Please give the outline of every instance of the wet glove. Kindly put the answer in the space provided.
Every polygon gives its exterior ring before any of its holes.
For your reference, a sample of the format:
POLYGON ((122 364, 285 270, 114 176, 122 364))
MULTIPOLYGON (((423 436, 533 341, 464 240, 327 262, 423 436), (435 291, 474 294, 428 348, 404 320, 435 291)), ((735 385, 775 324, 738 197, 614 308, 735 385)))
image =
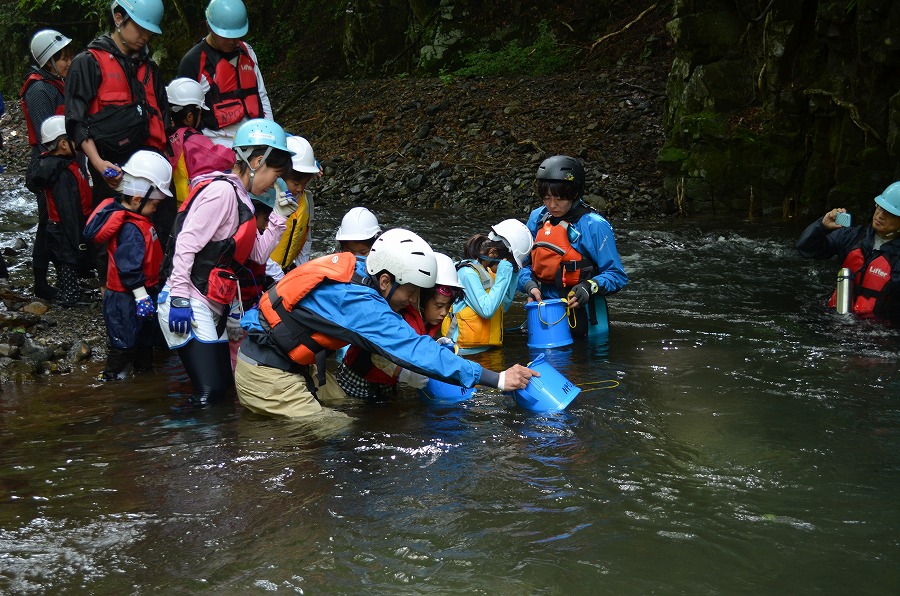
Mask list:
POLYGON ((399 382, 414 388, 420 389, 425 387, 429 379, 423 375, 415 373, 407 369, 401 369, 398 378, 399 382))
POLYGON ((138 318, 145 318, 155 314, 155 304, 144 287, 140 287, 133 290, 136 306, 136 314, 138 318))
POLYGON ((578 284, 568 293, 568 299, 573 297, 576 299, 578 307, 583 307, 588 303, 590 296, 599 292, 599 285, 593 279, 578 284))
POLYGON ((193 319, 193 314, 189 299, 172 297, 170 301, 169 322, 169 328, 171 332, 182 335, 187 335, 191 330, 193 319))
POLYGON ((286 218, 291 216, 295 212, 298 207, 298 204, 291 193, 276 186, 276 197, 274 211, 279 215, 286 218))
POLYGON ((244 331, 240 324, 241 316, 241 312, 238 310, 232 310, 228 315, 226 322, 226 330, 229 341, 236 342, 241 341, 244 335, 244 331))

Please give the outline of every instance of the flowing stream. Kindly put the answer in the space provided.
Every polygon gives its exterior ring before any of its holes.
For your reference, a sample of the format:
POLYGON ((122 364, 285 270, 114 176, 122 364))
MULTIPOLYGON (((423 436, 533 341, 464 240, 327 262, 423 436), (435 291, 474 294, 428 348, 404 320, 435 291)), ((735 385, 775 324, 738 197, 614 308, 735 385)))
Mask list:
MULTIPOLYGON (((92 381, 102 366, 29 384, 3 386, 0 406, 0 593, 259 593, 399 594, 897 593, 900 588, 900 381, 897 333, 823 311, 839 264, 802 261, 792 247, 801 227, 779 222, 674 222, 654 224, 615 221, 618 246, 631 282, 609 301, 612 326, 609 347, 580 344, 552 352, 552 363, 584 390, 563 413, 530 414, 500 392, 483 389, 463 405, 435 407, 423 404, 408 390, 386 405, 347 404, 339 409, 350 417, 290 422, 260 418, 229 405, 188 417, 173 417, 167 409, 189 389, 177 357, 161 354, 157 373, 112 385, 92 381)), ((392 214, 375 208, 384 225, 410 227, 456 258, 466 237, 496 222, 462 212, 422 210, 392 214)), ((509 332, 503 349, 477 357, 496 370, 531 358, 524 332, 509 332)), ((320 207, 315 253, 327 252, 338 220, 349 206, 320 207)), ((521 298, 510 309, 508 328, 525 320, 521 298)), ((3 211, 0 216, 3 244, 15 230, 3 211)))

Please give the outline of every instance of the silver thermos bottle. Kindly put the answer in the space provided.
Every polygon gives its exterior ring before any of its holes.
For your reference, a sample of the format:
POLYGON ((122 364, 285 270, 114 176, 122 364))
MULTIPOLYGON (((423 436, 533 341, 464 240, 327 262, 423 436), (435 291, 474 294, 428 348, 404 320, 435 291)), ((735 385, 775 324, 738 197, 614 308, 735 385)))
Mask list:
POLYGON ((838 271, 836 293, 836 310, 838 314, 848 314, 851 310, 853 288, 851 272, 849 268, 843 268, 838 271))

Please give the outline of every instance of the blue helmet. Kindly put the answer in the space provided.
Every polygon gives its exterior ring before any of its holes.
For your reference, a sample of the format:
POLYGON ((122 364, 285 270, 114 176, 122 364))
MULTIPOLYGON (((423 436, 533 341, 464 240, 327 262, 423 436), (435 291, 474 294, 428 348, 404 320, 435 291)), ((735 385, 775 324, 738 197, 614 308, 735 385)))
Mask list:
POLYGON ((276 178, 275 185, 259 195, 251 194, 250 197, 252 201, 258 202, 266 206, 270 209, 274 209, 277 193, 276 188, 284 192, 288 191, 286 183, 280 178, 276 178))
POLYGON ((900 181, 891 184, 878 196, 874 199, 875 203, 881 207, 886 211, 896 216, 900 216, 900 181))
POLYGON ((159 26, 163 17, 164 8, 161 0, 113 0, 111 4, 111 12, 118 6, 123 9, 131 20, 144 29, 156 34, 161 34, 162 32, 159 26))
POLYGON ((247 34, 249 25, 246 8, 242 0, 211 0, 206 9, 205 14, 209 28, 216 34, 224 38, 233 39, 241 38, 247 34))
POLYGON ((284 151, 293 156, 294 152, 287 147, 286 140, 286 134, 281 126, 272 120, 261 118, 247 120, 236 131, 232 145, 235 148, 242 148, 262 146, 266 146, 284 151))

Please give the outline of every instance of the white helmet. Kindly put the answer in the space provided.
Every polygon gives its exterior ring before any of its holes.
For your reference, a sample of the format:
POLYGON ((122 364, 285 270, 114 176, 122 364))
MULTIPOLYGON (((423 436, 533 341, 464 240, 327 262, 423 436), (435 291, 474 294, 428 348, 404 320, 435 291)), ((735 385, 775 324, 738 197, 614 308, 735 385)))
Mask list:
POLYGON ((340 241, 352 241, 350 240, 362 241, 370 239, 378 235, 382 230, 375 215, 365 207, 354 207, 343 216, 341 224, 336 233, 335 240, 340 241))
POLYGON ((209 110, 204 101, 205 94, 202 85, 198 81, 185 77, 173 79, 165 89, 170 106, 197 106, 204 110, 209 110))
POLYGON ((315 159, 314 152, 308 140, 300 136, 289 136, 286 142, 288 149, 294 152, 292 159, 292 169, 297 172, 304 173, 318 173, 319 169, 315 159))
POLYGON ((459 280, 456 267, 451 257, 445 254, 436 252, 435 255, 437 266, 437 273, 435 285, 451 287, 459 289, 463 288, 459 280))
POLYGON ((144 150, 139 150, 133 154, 122 168, 123 174, 123 179, 117 190, 128 196, 144 196, 151 188, 156 189, 147 196, 151 199, 163 199, 164 195, 169 197, 173 196, 169 188, 172 177, 172 170, 169 160, 158 152, 144 150))
POLYGON ((49 147, 52 143, 55 146, 54 142, 62 136, 67 134, 65 126, 65 117, 61 115, 54 115, 45 119, 40 128, 40 136, 41 144, 49 147))
POLYGON ((429 288, 435 285, 437 274, 437 265, 435 254, 428 243, 416 234, 408 230, 398 228, 386 231, 375 241, 366 260, 366 270, 371 276, 386 271, 393 275, 397 284, 409 283, 422 288, 429 288))
POLYGON ((525 224, 516 219, 507 219, 493 226, 491 231, 488 236, 491 241, 501 240, 511 252, 514 259, 518 266, 522 267, 524 258, 530 253, 533 243, 533 237, 525 224))
POLYGON ((33 57, 38 66, 42 67, 58 52, 73 41, 56 30, 47 29, 36 32, 30 41, 30 50, 33 57))

